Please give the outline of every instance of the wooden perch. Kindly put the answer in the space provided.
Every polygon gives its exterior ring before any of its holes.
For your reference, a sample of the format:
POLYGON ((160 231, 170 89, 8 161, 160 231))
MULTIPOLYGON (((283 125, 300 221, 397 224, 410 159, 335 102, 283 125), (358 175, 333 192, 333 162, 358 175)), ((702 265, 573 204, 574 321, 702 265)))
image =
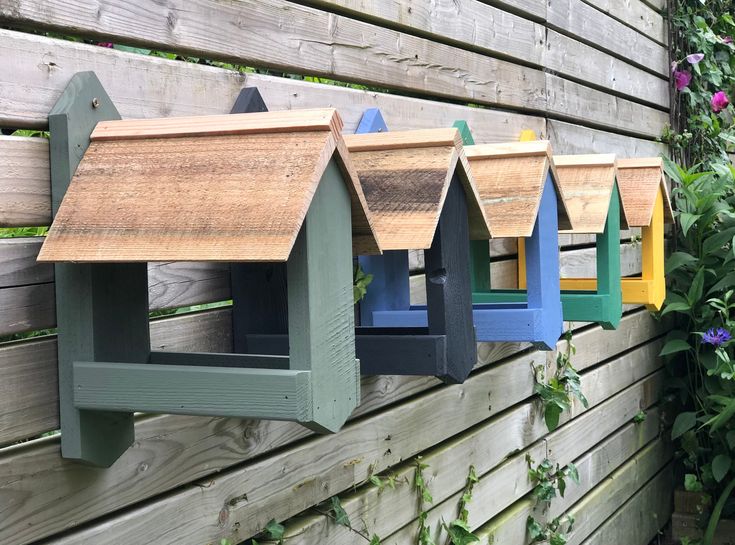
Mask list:
POLYGON ((553 164, 551 146, 548 141, 526 141, 509 143, 475 145, 466 147, 466 152, 490 227, 492 237, 530 237, 533 231, 547 177, 551 174, 556 194, 558 220, 560 228, 567 229, 571 227, 553 164))
POLYGON ((185 261, 265 262, 287 260, 326 167, 334 157, 351 194, 353 230, 360 252, 379 252, 362 191, 340 134, 342 122, 335 109, 144 120, 108 121, 99 123, 92 134, 91 143, 69 187, 39 255, 39 261, 122 262, 185 261))
POLYGON ((463 150, 459 131, 453 128, 411 131, 346 135, 345 140, 365 195, 370 213, 383 250, 429 249, 431 245, 450 184, 456 173, 466 194, 470 235, 474 239, 488 239, 490 235, 485 215, 463 150))

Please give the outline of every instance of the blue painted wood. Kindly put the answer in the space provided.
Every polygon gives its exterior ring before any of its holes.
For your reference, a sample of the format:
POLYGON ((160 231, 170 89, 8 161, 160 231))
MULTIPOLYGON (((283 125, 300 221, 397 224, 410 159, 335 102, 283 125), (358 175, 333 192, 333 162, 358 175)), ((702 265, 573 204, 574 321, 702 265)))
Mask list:
POLYGON ((541 311, 542 324, 539 332, 541 336, 528 340, 547 350, 553 350, 563 330, 562 304, 560 294, 557 200, 551 174, 548 174, 543 190, 538 214, 532 235, 526 242, 526 270, 528 298, 528 309, 541 311))
POLYGON ((388 128, 382 116, 382 114, 378 108, 371 108, 366 110, 365 111, 361 119, 355 132, 357 134, 381 132, 387 132, 388 128))

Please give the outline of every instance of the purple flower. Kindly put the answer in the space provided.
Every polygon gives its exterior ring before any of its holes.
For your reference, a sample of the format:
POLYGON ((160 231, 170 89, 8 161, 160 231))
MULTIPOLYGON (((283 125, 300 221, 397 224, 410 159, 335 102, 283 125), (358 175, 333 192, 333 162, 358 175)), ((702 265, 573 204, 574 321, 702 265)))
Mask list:
POLYGON ((97 46, 108 48, 113 48, 114 44, 110 42, 100 42, 96 44, 99 45, 97 46))
POLYGON ((725 44, 732 44, 733 42, 733 38, 730 36, 726 36, 722 38, 722 42, 725 44))
POLYGON ((704 54, 702 53, 694 53, 687 56, 686 59, 690 64, 696 64, 703 60, 704 58, 704 54))
POLYGON ((688 87, 692 79, 691 71, 684 71, 676 70, 674 73, 674 80, 677 91, 681 91, 685 88, 688 87))
POLYGON ((703 341, 704 343, 708 343, 717 348, 732 338, 730 333, 722 327, 716 329, 711 328, 702 335, 703 341))
POLYGON ((728 105, 730 103, 728 98, 724 91, 717 91, 713 96, 711 100, 711 106, 714 112, 718 113, 725 109, 728 105))

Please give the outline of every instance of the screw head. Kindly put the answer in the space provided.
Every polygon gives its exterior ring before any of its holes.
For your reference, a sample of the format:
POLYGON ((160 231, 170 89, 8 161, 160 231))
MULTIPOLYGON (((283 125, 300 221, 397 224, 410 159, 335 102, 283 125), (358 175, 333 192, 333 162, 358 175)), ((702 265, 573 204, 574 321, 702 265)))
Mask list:
POLYGON ((100 106, 100 102, 98 98, 96 96, 94 99, 93 97, 92 104, 93 108, 97 108, 100 106))

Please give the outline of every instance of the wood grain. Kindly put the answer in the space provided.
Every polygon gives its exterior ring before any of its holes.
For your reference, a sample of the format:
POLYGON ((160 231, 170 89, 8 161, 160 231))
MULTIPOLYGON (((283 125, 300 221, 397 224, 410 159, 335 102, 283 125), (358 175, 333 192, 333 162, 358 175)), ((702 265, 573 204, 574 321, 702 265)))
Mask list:
POLYGON ((645 227, 650 225, 657 194, 660 190, 663 197, 664 205, 664 222, 673 223, 673 213, 667 185, 664 177, 663 160, 659 157, 645 158, 619 159, 617 177, 621 200, 628 226, 635 227, 645 227))
POLYGON ((655 73, 665 76, 669 73, 668 53, 666 48, 595 8, 581 0, 550 0, 547 6, 547 26, 565 34, 574 36, 579 40, 587 43, 655 73))
POLYGON ((50 179, 48 159, 48 143, 47 139, 4 136, 0 135, 0 227, 47 225, 50 220, 50 179))
POLYGON ((33 2, 14 2, 13 6, 0 10, 0 19, 8 23, 54 28, 74 27, 76 33, 118 43, 136 43, 165 51, 174 51, 194 56, 317 76, 430 94, 436 96, 462 96, 474 102, 532 108, 543 107, 543 72, 368 23, 281 0, 249 0, 235 4, 201 0, 154 6, 143 0, 107 0, 99 4, 79 0, 72 3, 59 1, 44 4, 43 9, 33 2))
POLYGON ((467 203, 470 237, 474 239, 489 239, 490 233, 484 211, 462 147, 461 138, 456 128, 415 131, 355 134, 345 136, 345 142, 365 195, 382 250, 427 249, 431 246, 450 183, 455 174, 461 180, 467 203))
POLYGON ((563 196, 555 174, 551 146, 548 141, 530 141, 505 144, 491 144, 467 146, 467 154, 493 237, 530 237, 534 228, 547 175, 551 172, 556 194, 558 219, 561 228, 570 229, 571 225, 563 196))
MULTIPOLYGON (((613 0, 585 0, 590 4, 602 12, 634 29, 661 44, 665 46, 668 42, 668 31, 666 21, 663 16, 640 0, 625 0, 621 2, 613 0)), ((657 0, 652 0, 651 3, 655 2, 657 0)))
POLYGON ((667 147, 663 144, 648 140, 615 134, 562 121, 554 120, 548 120, 549 137, 556 153, 561 154, 608 153, 615 153, 620 157, 654 156, 667 153, 667 147))
MULTIPOLYGON (((57 442, 39 444, 26 451, 0 455, 0 493, 25 498, 21 503, 13 503, 15 511, 6 514, 4 530, 19 543, 49 535, 68 526, 68 514, 72 508, 78 514, 74 520, 86 520, 200 478, 205 488, 194 487, 192 491, 203 509, 208 504, 215 519, 223 506, 217 499, 203 501, 201 494, 212 488, 207 475, 284 445, 305 435, 297 426, 282 423, 193 418, 171 416, 144 420, 136 428, 137 443, 110 469, 103 472, 59 459, 57 442), (105 482, 106 494, 100 495, 94 483, 105 482), (63 505, 56 500, 60 495, 66 498, 63 505)), ((359 481, 373 459, 389 464, 411 455, 393 440, 386 444, 376 430, 387 430, 396 423, 396 414, 413 414, 405 430, 391 434, 393 438, 415 442, 416 436, 410 432, 418 417, 435 420, 437 403, 478 405, 476 411, 452 410, 446 414, 460 421, 482 419, 487 407, 488 386, 491 390, 491 416, 531 394, 533 386, 528 369, 530 361, 539 361, 539 355, 534 353, 513 358, 507 364, 492 365, 490 376, 486 373, 460 387, 436 390, 421 401, 414 414, 412 405, 398 405, 399 412, 374 412, 387 403, 415 394, 437 384, 436 379, 397 377, 381 377, 367 382, 368 393, 362 393, 367 403, 358 412, 376 415, 339 441, 341 445, 354 445, 361 463, 345 465, 317 449, 314 456, 334 462, 334 472, 323 471, 296 451, 302 460, 291 467, 289 482, 283 482, 283 502, 273 495, 273 482, 282 482, 283 475, 275 481, 266 475, 263 488, 252 480, 260 471, 257 466, 247 470, 248 496, 259 506, 260 497, 269 504, 289 512, 300 507, 289 502, 311 502, 302 494, 294 495, 291 487, 303 483, 298 490, 316 491, 320 483, 312 478, 316 471, 329 480, 332 493, 359 481), (366 451, 365 441, 374 436, 376 450, 375 457, 366 451), (308 473, 308 478, 291 472, 297 468, 308 473), (384 456, 386 447, 391 449, 391 455, 384 456)), ((599 328, 589 329, 574 336, 578 351, 574 362, 581 366, 588 366, 611 357, 651 337, 662 326, 653 321, 645 311, 624 317, 619 333, 601 335, 599 328)), ((207 334, 190 334, 198 327, 191 317, 181 317, 161 323, 189 323, 189 328, 176 330, 185 351, 199 349, 185 343, 209 341, 207 334)), ((518 345, 479 345, 479 356, 483 366, 511 353, 517 351, 518 345)), ((432 436, 421 439, 422 443, 435 444, 435 434, 450 433, 446 418, 441 426, 423 426, 432 436)), ((235 474, 229 498, 241 496, 237 483, 243 479, 235 474)), ((175 343, 162 340, 154 343, 162 349, 175 343)), ((334 443, 325 440, 325 449, 334 454, 334 443)), ((340 449, 346 463, 356 457, 340 449)), ((266 521, 258 519, 251 522, 258 530, 266 521)), ((24 354, 33 354, 36 343, 31 343, 24 354)), ((271 460, 265 460, 262 467, 276 467, 271 460)), ((227 331, 226 326, 217 326, 215 330, 227 331)), ((213 347, 210 351, 222 351, 222 347, 213 347)), ((12 404, 13 399, 0 398, 12 404)), ((17 352, 16 357, 29 357, 17 352)))
POLYGON ((608 213, 608 209, 616 173, 615 156, 610 154, 602 155, 560 155, 554 156, 559 185, 563 194, 573 227, 572 232, 581 233, 603 233, 608 213))
MULTIPOLYGON (((94 139, 80 165, 39 254, 39 261, 117 262, 177 261, 286 261, 327 164, 337 148, 335 140, 341 135, 325 131, 262 133, 117 140, 114 133, 99 141, 94 139)), ((356 178, 345 177, 345 184, 353 186, 354 231, 364 249, 376 251, 360 186, 356 178)), ((178 131, 187 121, 172 120, 172 131, 178 131)), ((286 113, 276 113, 272 124, 277 125, 281 117, 289 117, 286 113)), ((124 131, 148 130, 129 126, 117 135, 124 138, 124 131)), ((207 130, 194 122, 191 131, 207 130)), ((203 124, 219 122, 204 117, 203 124)), ((98 129, 102 135, 107 130, 104 126, 98 129)), ((341 162, 350 162, 344 155, 341 162)))

